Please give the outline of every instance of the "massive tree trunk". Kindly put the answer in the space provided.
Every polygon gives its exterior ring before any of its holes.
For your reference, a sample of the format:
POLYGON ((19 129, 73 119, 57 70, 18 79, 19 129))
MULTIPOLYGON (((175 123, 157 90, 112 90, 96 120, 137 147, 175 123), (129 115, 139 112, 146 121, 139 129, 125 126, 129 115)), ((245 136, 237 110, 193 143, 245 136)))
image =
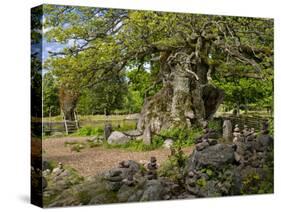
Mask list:
POLYGON ((224 94, 223 90, 219 89, 208 83, 209 65, 201 61, 193 64, 183 64, 178 62, 170 63, 167 55, 162 57, 160 59, 160 70, 163 75, 163 87, 157 94, 149 98, 144 104, 138 124, 138 129, 143 130, 149 127, 152 133, 158 133, 162 130, 178 126, 189 127, 193 125, 200 125, 206 120, 211 119, 214 114, 223 100, 224 94))
POLYGON ((60 101, 60 105, 61 109, 63 112, 66 120, 73 121, 75 120, 75 116, 74 113, 77 103, 79 95, 77 92, 65 89, 66 88, 61 88, 60 91, 60 96, 59 94, 60 101))

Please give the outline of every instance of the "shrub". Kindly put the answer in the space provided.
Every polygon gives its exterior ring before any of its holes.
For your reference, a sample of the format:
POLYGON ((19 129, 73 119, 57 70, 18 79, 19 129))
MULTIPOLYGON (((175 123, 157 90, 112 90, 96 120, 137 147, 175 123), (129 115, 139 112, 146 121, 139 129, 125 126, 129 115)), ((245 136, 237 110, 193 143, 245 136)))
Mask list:
POLYGON ((79 130, 73 135, 84 136, 100 135, 104 134, 103 133, 103 129, 99 127, 86 126, 79 128, 79 130))
POLYGON ((158 148, 162 146, 163 143, 159 142, 158 143, 152 142, 150 145, 144 144, 142 140, 133 140, 125 144, 109 144, 106 142, 104 143, 104 147, 109 148, 119 148, 128 150, 133 151, 150 151, 158 148))
POLYGON ((184 147, 193 145, 194 143, 195 138, 199 137, 201 133, 201 129, 197 128, 181 128, 177 127, 179 128, 172 128, 161 132, 160 135, 161 136, 164 138, 170 138, 174 140, 174 147, 184 147))
POLYGON ((176 182, 180 185, 181 185, 185 182, 181 181, 184 179, 184 169, 185 165, 187 162, 187 156, 181 155, 180 154, 180 158, 178 154, 175 154, 177 155, 169 156, 168 160, 164 161, 160 167, 158 171, 159 176, 166 177, 175 182, 176 182))

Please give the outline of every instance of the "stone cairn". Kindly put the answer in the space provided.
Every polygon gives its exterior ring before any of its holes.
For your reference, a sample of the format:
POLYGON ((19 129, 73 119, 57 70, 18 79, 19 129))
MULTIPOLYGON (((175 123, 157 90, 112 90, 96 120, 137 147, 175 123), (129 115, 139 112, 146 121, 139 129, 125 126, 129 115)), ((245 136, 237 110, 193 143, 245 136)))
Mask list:
POLYGON ((117 191, 122 186, 123 182, 122 183, 123 178, 122 174, 122 170, 121 170, 117 168, 113 169, 112 169, 106 173, 105 178, 108 181, 106 185, 107 189, 108 190, 113 191, 117 191))
POLYGON ((122 185, 133 186, 136 184, 135 174, 140 171, 140 165, 134 161, 130 160, 126 161, 121 161, 118 166, 117 168, 114 168, 104 173, 104 178, 106 181, 106 186, 107 190, 114 191, 118 191, 121 187, 122 185))
POLYGON ((110 124, 105 124, 104 129, 104 140, 107 140, 111 133, 112 133, 113 129, 111 124, 109 123, 110 124))
POLYGON ((239 126, 237 123, 234 128, 233 136, 234 138, 233 137, 233 142, 235 150, 234 154, 235 160, 236 162, 237 160, 237 162, 242 164, 244 161, 244 156, 243 158, 244 152, 244 144, 243 139, 241 135, 239 126))
POLYGON ((216 134, 214 130, 209 129, 207 120, 203 125, 203 135, 196 139, 195 141, 196 145, 196 149, 197 151, 201 151, 207 147, 211 145, 213 145, 217 144, 217 140, 213 138, 212 137, 216 134))
POLYGON ((58 167, 54 168, 52 172, 53 175, 59 176, 64 170, 63 164, 60 162, 58 163, 58 167))
POLYGON ((239 140, 240 142, 241 136, 240 129, 238 124, 236 124, 234 130, 233 135, 234 139, 233 137, 233 143, 236 144, 239 140))
MULTIPOLYGON (((127 176, 122 180, 124 184, 128 185, 126 186, 131 186, 135 185, 134 174, 135 173, 131 170, 129 170, 127 176)), ((120 162, 118 167, 123 169, 126 168, 124 169, 129 169, 130 167, 130 163, 129 165, 128 161, 122 161, 120 162)))
POLYGON ((235 157, 236 162, 238 162, 242 166, 246 166, 250 164, 255 167, 257 167, 264 162, 266 155, 267 152, 272 150, 273 144, 273 139, 269 134, 269 124, 267 120, 262 123, 261 133, 259 137, 258 138, 254 128, 249 129, 247 125, 245 125, 241 133, 239 127, 240 126, 236 125, 233 134, 234 137, 233 142, 235 149, 234 155, 235 157))
POLYGON ((148 180, 157 179, 157 169, 158 167, 156 157, 152 156, 149 163, 147 165, 148 172, 147 173, 147 178, 148 180))

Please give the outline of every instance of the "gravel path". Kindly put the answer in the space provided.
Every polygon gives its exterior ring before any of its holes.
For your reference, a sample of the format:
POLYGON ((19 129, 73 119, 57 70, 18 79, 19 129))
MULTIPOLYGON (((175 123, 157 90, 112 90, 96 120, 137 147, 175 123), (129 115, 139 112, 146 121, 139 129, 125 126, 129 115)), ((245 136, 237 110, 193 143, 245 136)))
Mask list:
MULTIPOLYGON (((142 152, 133 152, 128 150, 122 149, 109 149, 102 147, 87 148, 83 149, 79 152, 71 151, 69 147, 64 147, 64 142, 85 142, 87 139, 87 137, 64 137, 62 138, 49 138, 43 140, 43 151, 44 153, 43 158, 48 160, 52 160, 66 164, 74 168, 83 176, 92 176, 117 166, 120 161, 125 160, 134 160, 138 162, 143 161, 148 161, 151 156, 155 156, 160 166, 162 162, 167 159, 170 152, 168 149, 159 149, 150 151, 142 152)), ((183 151, 188 154, 192 153, 193 147, 185 148, 184 147, 183 151)))

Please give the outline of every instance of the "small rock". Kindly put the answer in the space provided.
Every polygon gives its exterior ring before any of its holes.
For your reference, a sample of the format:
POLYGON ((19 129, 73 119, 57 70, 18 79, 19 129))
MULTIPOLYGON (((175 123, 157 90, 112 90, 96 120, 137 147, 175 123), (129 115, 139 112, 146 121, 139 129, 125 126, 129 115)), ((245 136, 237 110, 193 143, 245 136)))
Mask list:
POLYGON ((58 176, 59 175, 64 171, 62 163, 59 163, 58 167, 54 168, 52 172, 52 174, 58 176))
POLYGON ((168 149, 172 146, 174 141, 171 139, 166 139, 163 144, 163 147, 168 149))
POLYGON ((51 173, 50 169, 47 169, 42 172, 43 176, 46 176, 50 174, 51 173))
POLYGON ((194 176, 194 172, 193 171, 189 171, 188 176, 192 178, 194 176))
POLYGON ((127 131, 123 132, 124 134, 130 137, 135 138, 136 138, 142 135, 142 132, 138 130, 129 130, 131 131, 127 131))
POLYGON ((119 168, 129 168, 130 165, 128 161, 121 161, 119 164, 119 168))
POLYGON ((201 151, 207 147, 208 145, 209 147, 209 143, 207 141, 203 141, 203 142, 196 144, 196 149, 197 151, 201 151))

